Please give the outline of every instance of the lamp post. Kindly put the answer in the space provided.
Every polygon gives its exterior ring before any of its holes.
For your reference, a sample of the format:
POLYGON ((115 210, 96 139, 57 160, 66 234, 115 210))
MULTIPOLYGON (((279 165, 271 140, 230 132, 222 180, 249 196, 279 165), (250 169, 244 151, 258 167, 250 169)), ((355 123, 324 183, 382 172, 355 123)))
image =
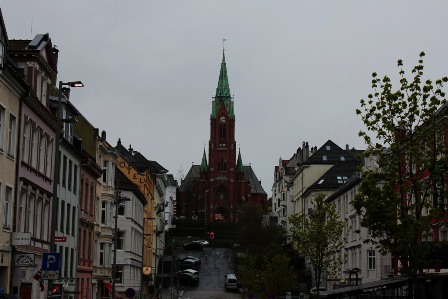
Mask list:
MULTIPOLYGON (((81 81, 65 82, 59 81, 58 92, 57 110, 56 112, 57 124, 55 137, 54 158, 54 165, 53 172, 54 170, 53 189, 53 195, 51 215, 50 243, 50 252, 54 253, 56 252, 55 233, 57 226, 57 219, 59 202, 57 193, 58 189, 59 177, 60 173, 60 169, 59 143, 62 135, 61 128, 61 123, 66 122, 70 122, 70 119, 62 119, 61 115, 62 113, 62 90, 63 86, 76 87, 84 87, 84 85, 81 81)), ((49 290, 53 290, 53 280, 49 280, 49 290)))
POLYGON ((211 191, 208 189, 207 189, 204 194, 204 228, 206 231, 207 221, 207 202, 206 198, 207 192, 211 191))

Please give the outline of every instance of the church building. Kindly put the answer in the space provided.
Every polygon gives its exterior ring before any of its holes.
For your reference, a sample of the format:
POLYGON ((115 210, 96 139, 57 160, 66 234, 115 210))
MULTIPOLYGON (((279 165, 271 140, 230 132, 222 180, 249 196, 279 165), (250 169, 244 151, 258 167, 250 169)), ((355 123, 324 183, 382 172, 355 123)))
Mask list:
POLYGON ((238 221, 240 208, 247 203, 259 203, 265 210, 267 206, 267 196, 250 165, 243 165, 240 149, 236 153, 234 102, 230 92, 224 50, 216 94, 212 103, 212 111, 210 117, 210 137, 208 149, 208 161, 205 148, 202 157, 201 165, 193 165, 179 187, 179 191, 177 211, 177 216, 182 218, 203 220, 207 222, 213 222, 217 221, 232 222, 238 221))

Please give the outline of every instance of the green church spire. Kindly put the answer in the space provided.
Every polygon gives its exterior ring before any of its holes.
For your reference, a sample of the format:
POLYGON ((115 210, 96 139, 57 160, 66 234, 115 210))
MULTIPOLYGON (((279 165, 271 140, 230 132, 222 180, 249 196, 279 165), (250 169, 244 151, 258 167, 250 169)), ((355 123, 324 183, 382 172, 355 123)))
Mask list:
POLYGON ((243 161, 242 163, 241 153, 239 149, 238 160, 237 158, 237 163, 236 167, 237 171, 243 172, 244 168, 243 167, 243 161))
POLYGON ((204 171, 206 172, 208 170, 207 157, 206 159, 205 147, 204 150, 201 164, 200 169, 201 172, 204 171))
POLYGON ((218 83, 216 90, 216 95, 215 95, 212 107, 212 112, 211 117, 215 119, 220 108, 223 102, 229 118, 233 119, 235 115, 234 114, 234 108, 232 98, 230 91, 228 80, 227 70, 225 58, 225 53, 223 48, 223 55, 220 72, 218 83))
POLYGON ((214 97, 221 99, 231 99, 231 97, 228 79, 226 66, 224 48, 223 50, 223 55, 220 72, 218 84, 218 86, 216 89, 216 96, 214 97))

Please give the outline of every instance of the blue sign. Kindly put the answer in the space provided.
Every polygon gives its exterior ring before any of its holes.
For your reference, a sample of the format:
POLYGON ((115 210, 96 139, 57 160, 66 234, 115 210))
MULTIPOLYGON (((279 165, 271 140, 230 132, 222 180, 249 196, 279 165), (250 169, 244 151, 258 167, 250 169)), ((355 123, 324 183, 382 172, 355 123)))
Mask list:
POLYGON ((43 253, 42 260, 42 279, 58 279, 60 274, 60 257, 59 253, 43 253))

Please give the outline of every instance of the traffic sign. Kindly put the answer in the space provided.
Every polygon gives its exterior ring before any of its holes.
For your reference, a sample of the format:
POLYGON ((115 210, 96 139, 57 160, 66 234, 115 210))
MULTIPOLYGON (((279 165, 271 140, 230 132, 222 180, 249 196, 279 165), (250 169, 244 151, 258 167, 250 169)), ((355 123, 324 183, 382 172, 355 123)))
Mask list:
POLYGON ((58 279, 60 275, 60 257, 59 253, 43 253, 42 260, 42 279, 58 279))
POLYGON ((56 236, 55 238, 55 242, 66 242, 67 240, 68 239, 64 236, 56 236))

